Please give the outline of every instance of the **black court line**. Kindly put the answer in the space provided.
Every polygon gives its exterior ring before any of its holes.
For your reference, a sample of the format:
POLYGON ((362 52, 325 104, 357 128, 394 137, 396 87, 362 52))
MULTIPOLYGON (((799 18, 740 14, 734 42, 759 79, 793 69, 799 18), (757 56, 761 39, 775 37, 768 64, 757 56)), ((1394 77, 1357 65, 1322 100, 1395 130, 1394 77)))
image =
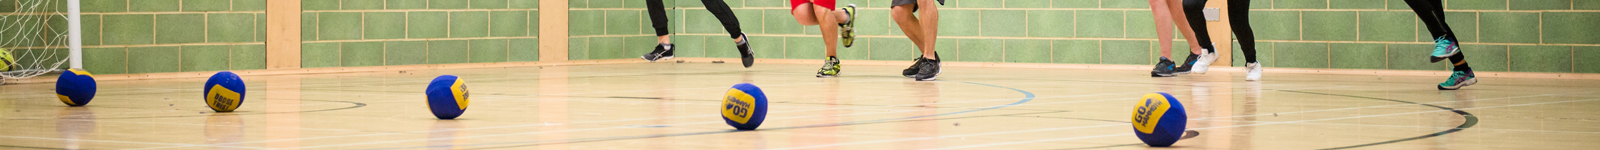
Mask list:
MULTIPOLYGON (((253 115, 272 114, 295 113, 301 113, 318 112, 342 110, 358 108, 367 106, 367 104, 358 102, 344 101, 318 100, 302 100, 305 101, 318 101, 327 102, 348 103, 353 104, 353 106, 340 108, 313 110, 308 110, 292 112, 269 112, 247 113, 231 113, 238 115, 253 115)), ((4 119, 7 120, 34 120, 57 119, 130 119, 166 118, 198 117, 207 117, 212 115, 206 114, 204 115, 188 115, 166 116, 157 116, 135 117, 105 117, 83 118, 63 118, 59 116, 55 118, 46 118, 14 119, 4 119)), ((210 112, 214 114, 218 112, 210 112)))
POLYGON ((1408 138, 1386 141, 1364 144, 1339 147, 1327 148, 1321 150, 1332 150, 1356 148, 1394 143, 1429 138, 1461 131, 1471 127, 1478 123, 1478 118, 1472 114, 1465 111, 1459 110, 1452 108, 1429 104, 1419 103, 1407 101, 1379 98, 1339 94, 1321 93, 1299 91, 1287 90, 1279 90, 1286 92, 1322 95, 1347 97, 1387 101, 1426 106, 1431 107, 1448 110, 1460 115, 1467 120, 1455 128, 1434 133, 1408 138))

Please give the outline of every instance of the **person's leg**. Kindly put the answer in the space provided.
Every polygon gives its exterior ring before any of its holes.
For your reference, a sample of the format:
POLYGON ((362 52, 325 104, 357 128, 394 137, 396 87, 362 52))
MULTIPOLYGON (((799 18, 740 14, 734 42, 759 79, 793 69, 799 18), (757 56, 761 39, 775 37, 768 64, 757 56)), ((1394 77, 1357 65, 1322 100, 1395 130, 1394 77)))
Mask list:
POLYGON ((1240 44, 1241 49, 1246 61, 1247 81, 1259 81, 1261 77, 1261 70, 1259 62, 1257 60, 1255 41, 1252 27, 1250 26, 1249 11, 1250 0, 1228 0, 1228 12, 1231 23, 1230 24, 1235 36, 1240 44))
POLYGON ((923 42, 919 47, 922 51, 922 55, 920 64, 913 64, 919 70, 912 77, 919 81, 928 81, 935 80, 937 75, 942 71, 940 67, 940 60, 936 52, 936 47, 938 32, 938 28, 939 14, 938 7, 942 5, 942 2, 934 0, 917 0, 914 8, 917 8, 921 17, 918 21, 922 34, 919 35, 923 42))
POLYGON ((738 19, 729 6, 722 0, 701 0, 707 10, 717 17, 725 29, 735 41, 743 41, 742 32, 739 24, 740 24, 738 19))
POLYGON ((843 7, 838 8, 833 12, 835 20, 839 22, 838 25, 841 31, 840 33, 841 41, 844 47, 848 48, 854 46, 856 39, 856 34, 854 17, 857 13, 856 4, 850 4, 843 7))
POLYGON ((937 8, 941 5, 940 2, 936 2, 935 0, 918 0, 917 6, 920 7, 920 12, 921 18, 919 21, 922 33, 921 36, 923 43, 920 47, 923 54, 922 58, 933 60, 937 60, 935 48, 937 41, 938 31, 939 13, 937 8))
POLYGON ((891 7, 891 16, 895 22, 912 43, 920 50, 925 41, 921 37, 923 33, 921 30, 922 28, 919 20, 915 15, 916 4, 908 4, 891 7))
MULTIPOLYGON (((915 15, 916 11, 918 8, 915 0, 894 0, 893 5, 891 8, 891 17, 909 40, 914 44, 916 48, 920 51, 924 45, 924 42, 922 36, 923 33, 920 21, 915 15)), ((915 78, 915 76, 920 70, 919 65, 925 60, 922 55, 918 55, 911 66, 902 71, 902 75, 909 78, 915 78)))
POLYGON ((1447 58, 1458 64, 1454 70, 1469 69, 1464 62, 1460 61, 1465 58, 1459 53, 1459 41, 1445 20, 1445 17, 1442 6, 1442 1, 1438 0, 1405 0, 1408 4, 1423 22, 1436 42, 1436 51, 1433 55, 1432 61, 1436 62, 1447 58))
POLYGON ((826 51, 826 56, 831 57, 836 57, 837 46, 839 38, 838 34, 839 26, 835 25, 839 23, 832 9, 824 6, 813 5, 814 15, 818 21, 826 51))
POLYGON ((1172 29, 1167 26, 1173 24, 1173 19, 1172 12, 1167 3, 1166 0, 1149 0, 1155 22, 1155 26, 1157 33, 1159 46, 1160 56, 1164 58, 1171 58, 1172 37, 1172 29))
POLYGON ((1249 10, 1250 0, 1228 0, 1228 12, 1231 23, 1230 24, 1235 36, 1239 42, 1247 63, 1257 62, 1255 38, 1254 37, 1253 30, 1250 24, 1249 15, 1249 10))
POLYGON ((1174 75, 1174 63, 1170 61, 1172 43, 1171 45, 1172 29, 1167 26, 1173 24, 1174 13, 1166 0, 1149 0, 1150 6, 1154 18, 1158 36, 1157 38, 1160 46, 1159 50, 1160 54, 1156 64, 1153 68, 1151 72, 1152 77, 1170 77, 1174 75))
POLYGON ((838 26, 840 17, 833 13, 837 12, 831 8, 833 4, 831 0, 791 0, 795 2, 807 1, 796 5, 792 12, 793 16, 804 26, 817 25, 821 30, 825 49, 826 57, 822 68, 818 70, 816 77, 832 77, 837 76, 841 68, 837 59, 837 46, 839 38, 838 33, 840 26, 838 26))
POLYGON ((814 12, 813 4, 808 2, 799 4, 793 8, 791 14, 796 20, 800 24, 804 26, 818 25, 820 24, 815 15, 814 12))
POLYGON ((666 14, 662 0, 646 0, 649 14, 652 22, 652 26, 656 31, 658 38, 658 44, 653 51, 640 57, 651 62, 663 59, 669 59, 673 57, 672 48, 670 37, 669 23, 666 14))
POLYGON ((748 68, 752 66, 754 61, 753 52, 749 48, 749 41, 746 40, 746 37, 740 28, 739 21, 736 16, 729 7, 723 0, 701 0, 707 10, 717 17, 718 19, 734 41, 737 49, 741 56, 742 63, 744 67, 748 68))
POLYGON ((836 20, 842 23, 845 22, 854 21, 851 19, 855 19, 849 16, 849 12, 846 12, 845 10, 839 9, 841 10, 836 10, 833 12, 835 15, 836 20))
MULTIPOLYGON (((1220 57, 1216 52, 1214 43, 1210 36, 1203 11, 1208 0, 1182 0, 1182 10, 1185 17, 1180 17, 1174 16, 1174 18, 1181 18, 1187 21, 1177 21, 1180 29, 1187 27, 1193 30, 1186 32, 1187 42, 1190 44, 1191 54, 1182 67, 1175 71, 1182 73, 1193 73, 1202 74, 1207 72, 1210 65, 1220 57)), ((1223 43, 1227 43, 1230 39, 1222 39, 1223 43)))
POLYGON ((1207 30, 1203 27, 1196 27, 1195 24, 1201 25, 1205 25, 1204 20, 1204 15, 1201 11, 1204 6, 1205 0, 1198 0, 1191 12, 1184 2, 1187 0, 1167 0, 1171 14, 1170 16, 1178 30, 1186 38, 1186 42, 1190 45, 1191 54, 1202 54, 1201 49, 1213 49, 1207 30))
POLYGON ((656 32, 658 37, 660 37, 660 43, 667 44, 671 44, 666 37, 670 34, 669 25, 670 24, 668 19, 667 14, 664 10, 663 0, 644 0, 647 2, 648 12, 650 16, 652 25, 656 32))
POLYGON ((1441 0, 1405 0, 1408 4, 1428 28, 1431 34, 1435 39, 1436 47, 1431 59, 1436 62, 1445 58, 1450 59, 1454 66, 1452 69, 1454 72, 1451 77, 1442 83, 1438 84, 1437 88, 1441 90, 1455 90, 1465 86, 1468 86, 1476 83, 1475 75, 1468 64, 1464 60, 1464 56, 1459 50, 1458 41, 1454 36, 1453 32, 1444 20, 1444 15, 1441 0))

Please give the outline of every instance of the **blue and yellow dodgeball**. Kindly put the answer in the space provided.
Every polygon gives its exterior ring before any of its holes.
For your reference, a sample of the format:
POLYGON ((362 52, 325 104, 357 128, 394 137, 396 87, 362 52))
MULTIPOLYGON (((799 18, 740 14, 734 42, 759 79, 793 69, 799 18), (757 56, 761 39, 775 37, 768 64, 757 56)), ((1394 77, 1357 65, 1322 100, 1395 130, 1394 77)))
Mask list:
POLYGON ((453 119, 458 117, 463 114, 468 107, 470 101, 468 88, 459 77, 452 75, 442 75, 432 80, 425 91, 428 102, 428 107, 435 116, 440 119, 453 119))
POLYGON ((1136 136, 1149 146, 1158 147, 1165 147, 1170 146, 1181 138, 1185 131, 1186 122, 1188 118, 1183 107, 1179 101, 1171 95, 1163 92, 1145 94, 1133 112, 1132 119, 1132 123, 1136 136))
POLYGON ((61 74, 58 78, 55 89, 59 99, 65 104, 71 106, 83 106, 90 102, 94 97, 97 91, 97 84, 92 75, 87 71, 79 69, 69 69, 61 74))
POLYGON ((733 86, 725 95, 725 100, 721 109, 722 117, 727 124, 739 130, 753 130, 760 126, 764 120, 767 110, 768 100, 762 91, 755 85, 748 83, 742 83, 733 86))
POLYGON ((230 112, 240 107, 246 95, 246 87, 241 78, 237 75, 229 71, 221 71, 210 77, 205 84, 204 88, 206 104, 216 112, 230 112))

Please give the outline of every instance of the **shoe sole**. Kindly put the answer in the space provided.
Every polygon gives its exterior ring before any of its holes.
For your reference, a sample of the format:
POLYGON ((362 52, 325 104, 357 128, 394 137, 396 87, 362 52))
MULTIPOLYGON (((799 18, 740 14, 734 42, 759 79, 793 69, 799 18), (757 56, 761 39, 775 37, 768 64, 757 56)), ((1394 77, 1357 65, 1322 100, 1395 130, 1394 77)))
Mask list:
POLYGON ((662 60, 666 60, 674 58, 675 57, 670 56, 662 57, 655 60, 651 60, 643 56, 641 56, 641 58, 650 62, 654 62, 662 60))

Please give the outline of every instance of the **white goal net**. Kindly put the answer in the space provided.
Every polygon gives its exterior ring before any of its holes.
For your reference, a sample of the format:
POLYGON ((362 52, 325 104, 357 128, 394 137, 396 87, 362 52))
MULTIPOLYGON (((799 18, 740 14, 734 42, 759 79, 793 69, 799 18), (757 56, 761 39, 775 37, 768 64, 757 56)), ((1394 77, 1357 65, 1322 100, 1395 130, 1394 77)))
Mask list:
POLYGON ((0 0, 0 47, 11 54, 11 63, 2 65, 10 65, 0 70, 0 84, 4 84, 8 80, 31 78, 67 68, 62 64, 67 64, 69 56, 68 4, 67 0, 0 0))

